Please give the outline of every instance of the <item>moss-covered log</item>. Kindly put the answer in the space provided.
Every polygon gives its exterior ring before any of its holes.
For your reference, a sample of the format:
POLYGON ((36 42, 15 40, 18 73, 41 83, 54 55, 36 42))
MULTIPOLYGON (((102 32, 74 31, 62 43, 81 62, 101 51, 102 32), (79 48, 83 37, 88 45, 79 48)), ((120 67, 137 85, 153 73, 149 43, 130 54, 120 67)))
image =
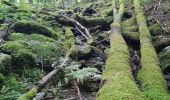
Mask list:
MULTIPOLYGON (((95 18, 91 17, 93 18, 85 17, 76 15, 74 16, 76 17, 72 18, 76 20, 86 27, 92 27, 96 26, 109 27, 109 26, 113 20, 112 19, 111 17, 102 18, 100 17, 93 17, 95 18)), ((56 15, 55 16, 56 21, 63 25, 70 26, 74 26, 74 24, 69 20, 62 18, 60 17, 62 16, 56 15)))
MULTIPOLYGON (((142 95, 140 91, 135 83, 131 72, 131 68, 129 63, 129 59, 130 55, 128 49, 128 47, 121 34, 121 25, 120 23, 124 12, 124 8, 125 0, 119 0, 120 6, 118 13, 117 12, 116 8, 114 8, 114 22, 111 26, 111 33, 110 42, 111 46, 110 50, 103 74, 103 75, 102 79, 103 85, 99 91, 97 96, 97 100, 144 100, 142 95)), ((117 0, 113 0, 113 7, 115 7, 115 1, 117 0)))
POLYGON ((23 20, 24 21, 19 21, 14 24, 14 30, 17 32, 30 34, 35 33, 45 35, 43 36, 54 37, 52 38, 56 37, 57 33, 56 33, 51 29, 38 23, 34 22, 25 21, 23 20))
POLYGON ((162 74, 158 58, 155 50, 152 44, 151 35, 147 26, 143 11, 142 12, 142 8, 140 4, 140 0, 134 0, 134 4, 135 8, 136 17, 139 28, 140 37, 141 49, 141 63, 142 67, 137 76, 137 78, 140 82, 141 84, 141 88, 145 95, 146 95, 147 99, 152 100, 169 100, 170 98, 167 91, 167 86, 162 74))

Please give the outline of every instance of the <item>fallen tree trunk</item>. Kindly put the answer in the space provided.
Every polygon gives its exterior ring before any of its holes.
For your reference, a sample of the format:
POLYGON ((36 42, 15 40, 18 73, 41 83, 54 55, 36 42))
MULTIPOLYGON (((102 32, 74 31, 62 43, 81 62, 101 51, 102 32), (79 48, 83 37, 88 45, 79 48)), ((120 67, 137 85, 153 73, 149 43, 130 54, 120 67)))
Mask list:
POLYGON ((135 83, 132 75, 131 68, 129 62, 130 55, 128 49, 128 47, 125 41, 122 36, 121 27, 121 22, 124 11, 125 0, 119 0, 120 7, 118 12, 117 13, 116 4, 116 0, 113 0, 114 14, 114 21, 112 25, 111 26, 111 31, 110 42, 111 46, 107 61, 106 62, 105 68, 103 73, 102 82, 103 85, 99 91, 97 96, 97 100, 126 100, 124 99, 131 100, 142 100, 143 97, 140 91, 135 83))
POLYGON ((141 49, 141 63, 142 67, 139 71, 137 75, 137 79, 139 80, 141 85, 141 89, 145 95, 146 95, 147 99, 152 100, 170 100, 170 97, 167 91, 167 85, 163 77, 159 62, 156 52, 152 44, 152 42, 151 35, 147 26, 143 11, 142 12, 142 8, 140 4, 140 0, 133 0, 134 2, 136 17, 139 28, 140 37, 141 49))
MULTIPOLYGON (((100 26, 103 27, 109 27, 109 26, 113 20, 111 19, 113 18, 109 17, 104 18, 98 17, 90 18, 77 15, 72 19, 76 20, 82 24, 83 26, 88 27, 100 26)), ((58 22, 63 25, 70 26, 74 26, 74 24, 70 21, 66 19, 61 18, 61 16, 59 15, 54 15, 57 22, 58 22)))

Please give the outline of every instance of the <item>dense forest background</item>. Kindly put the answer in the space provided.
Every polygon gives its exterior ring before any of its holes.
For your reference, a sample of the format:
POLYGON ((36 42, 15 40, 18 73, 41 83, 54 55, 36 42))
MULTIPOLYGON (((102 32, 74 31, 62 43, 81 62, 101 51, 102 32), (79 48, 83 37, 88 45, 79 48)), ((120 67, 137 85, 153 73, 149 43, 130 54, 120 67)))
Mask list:
POLYGON ((0 0, 0 100, 97 100, 170 100, 170 15, 170 0, 0 0))

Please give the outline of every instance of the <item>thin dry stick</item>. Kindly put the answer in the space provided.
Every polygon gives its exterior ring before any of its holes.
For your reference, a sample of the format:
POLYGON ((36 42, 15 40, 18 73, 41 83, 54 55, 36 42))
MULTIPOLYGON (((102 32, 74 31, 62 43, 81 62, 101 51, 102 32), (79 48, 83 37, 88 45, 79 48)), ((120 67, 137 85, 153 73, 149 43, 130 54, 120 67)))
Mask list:
POLYGON ((82 97, 80 90, 78 86, 77 81, 74 81, 74 84, 77 91, 77 94, 79 98, 79 100, 83 100, 82 97))
POLYGON ((80 32, 83 37, 85 37, 86 40, 88 40, 88 38, 76 25, 76 29, 80 32))
POLYGON ((73 19, 68 17, 69 16, 62 15, 63 17, 69 20, 73 23, 80 29, 81 29, 85 32, 89 39, 90 38, 92 37, 90 34, 90 33, 87 28, 86 28, 77 21, 73 19))

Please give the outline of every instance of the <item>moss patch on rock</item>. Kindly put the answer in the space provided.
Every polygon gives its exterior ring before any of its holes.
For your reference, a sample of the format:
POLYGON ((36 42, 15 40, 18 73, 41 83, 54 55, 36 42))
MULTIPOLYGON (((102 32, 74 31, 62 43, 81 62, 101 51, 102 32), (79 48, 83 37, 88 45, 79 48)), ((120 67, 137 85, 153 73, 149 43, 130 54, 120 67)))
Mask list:
POLYGON ((160 52, 159 55, 159 56, 161 67, 163 71, 167 68, 170 68, 170 47, 165 47, 167 48, 163 49, 164 50, 160 52))
POLYGON ((0 71, 1 73, 5 73, 11 69, 12 57, 11 56, 6 54, 0 53, 0 71))
POLYGON ((21 21, 16 22, 14 26, 14 30, 17 32, 30 34, 35 33, 41 34, 48 37, 58 37, 56 36, 57 34, 57 33, 51 29, 47 27, 35 22, 31 22, 23 20, 21 21))
POLYGON ((47 60, 51 63, 58 60, 64 53, 65 52, 65 48, 61 46, 61 44, 57 42, 53 39, 49 38, 39 34, 35 34, 27 35, 20 33, 13 33, 8 37, 8 41, 7 41, 1 46, 1 50, 6 53, 11 54, 13 58, 13 63, 18 67, 24 68, 25 67, 35 67, 36 65, 36 63, 41 62, 45 60, 47 60))

